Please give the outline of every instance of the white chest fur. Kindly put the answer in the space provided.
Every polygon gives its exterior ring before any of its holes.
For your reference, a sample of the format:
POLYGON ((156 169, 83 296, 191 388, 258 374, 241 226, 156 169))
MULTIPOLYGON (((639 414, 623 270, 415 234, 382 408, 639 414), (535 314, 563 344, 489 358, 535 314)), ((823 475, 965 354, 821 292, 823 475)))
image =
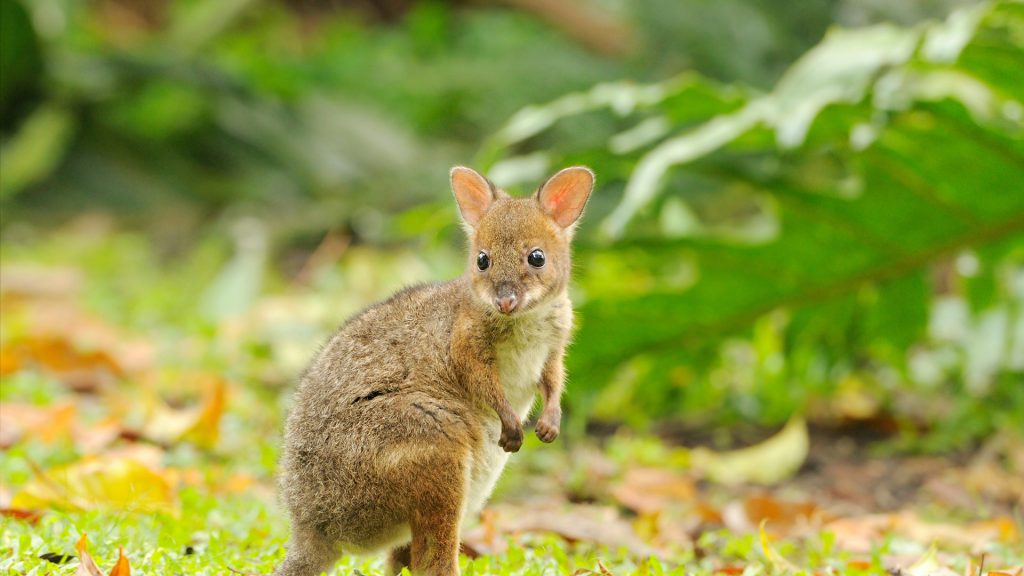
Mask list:
MULTIPOLYGON (((506 339, 496 346, 496 358, 499 377, 506 397, 521 420, 526 420, 537 394, 539 381, 546 361, 561 337, 561 329, 543 310, 514 322, 506 339)), ((470 477, 466 512, 470 514, 477 514, 490 495, 510 455, 497 445, 502 426, 494 413, 486 415, 486 438, 479 452, 474 454, 470 477)))

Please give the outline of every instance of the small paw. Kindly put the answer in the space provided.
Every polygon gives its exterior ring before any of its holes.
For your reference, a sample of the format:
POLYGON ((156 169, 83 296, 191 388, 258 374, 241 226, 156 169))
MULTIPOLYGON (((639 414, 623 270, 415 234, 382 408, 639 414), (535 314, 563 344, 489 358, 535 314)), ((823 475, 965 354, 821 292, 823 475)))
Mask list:
POLYGON ((549 417, 545 415, 541 417, 536 426, 536 436, 543 442, 548 443, 552 442, 558 437, 560 430, 559 418, 556 416, 549 417))
POLYGON ((515 426, 503 426, 501 435, 499 441, 499 446, 507 452, 518 452, 522 445, 523 441, 523 427, 517 422, 515 426))

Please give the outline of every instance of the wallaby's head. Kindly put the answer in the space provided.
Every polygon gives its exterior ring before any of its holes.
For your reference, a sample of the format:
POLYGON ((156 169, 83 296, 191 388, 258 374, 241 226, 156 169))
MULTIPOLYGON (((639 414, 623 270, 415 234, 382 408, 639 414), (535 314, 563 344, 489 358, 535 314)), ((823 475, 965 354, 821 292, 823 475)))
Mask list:
POLYGON ((586 167, 572 167, 563 169, 547 180, 533 196, 525 198, 512 198, 474 170, 462 166, 451 169, 451 183, 469 238, 469 272, 474 290, 483 303, 506 315, 522 313, 564 291, 571 275, 570 244, 574 227, 581 214, 593 187, 595 175, 586 167))

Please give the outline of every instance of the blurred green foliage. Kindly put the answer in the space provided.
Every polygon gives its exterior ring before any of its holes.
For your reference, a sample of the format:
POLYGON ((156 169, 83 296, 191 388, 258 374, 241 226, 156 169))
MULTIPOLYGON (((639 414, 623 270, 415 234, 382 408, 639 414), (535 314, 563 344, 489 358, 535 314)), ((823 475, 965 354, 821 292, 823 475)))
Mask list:
POLYGON ((910 414, 968 438, 1011 423, 1021 407, 1024 372, 1021 303, 1024 299, 1024 81, 1018 69, 1024 58, 1024 3, 996 2, 957 12, 945 22, 907 28, 884 25, 831 32, 823 42, 799 59, 767 94, 742 93, 690 75, 653 85, 606 84, 519 112, 495 135, 484 154, 494 173, 513 183, 566 164, 583 163, 602 167, 604 202, 590 211, 602 224, 591 228, 581 260, 582 322, 569 368, 577 387, 593 388, 589 411, 608 418, 630 411, 700 420, 714 406, 713 416, 780 422, 798 406, 817 408, 830 416, 865 417, 880 407, 858 405, 857 398, 896 405, 912 392, 910 414))
MULTIPOLYGON (((503 186, 532 185, 561 164, 586 163, 596 168, 600 182, 580 235, 578 289, 581 329, 571 355, 571 413, 646 426, 653 418, 684 417, 694 422, 779 422, 801 409, 839 419, 891 411, 940 428, 936 442, 963 442, 1007 423, 1024 404, 1021 299, 1024 158, 1021 123, 1021 2, 845 0, 728 1, 610 0, 572 5, 622 24, 624 52, 605 54, 573 39, 576 22, 551 22, 506 3, 409 2, 395 19, 381 22, 353 2, 312 9, 300 2, 228 1, 2 0, 0 200, 5 238, 23 237, 27 225, 45 229, 88 211, 112 212, 124 226, 141 230, 161 256, 187 253, 174 268, 193 280, 183 293, 165 291, 175 316, 191 304, 206 322, 286 282, 294 252, 309 253, 329 231, 390 250, 396 244, 426 246, 424 275, 452 274, 459 234, 444 179, 449 166, 472 158, 503 186), (965 5, 943 23, 920 23, 965 5)), ((148 278, 167 271, 154 261, 148 278)))

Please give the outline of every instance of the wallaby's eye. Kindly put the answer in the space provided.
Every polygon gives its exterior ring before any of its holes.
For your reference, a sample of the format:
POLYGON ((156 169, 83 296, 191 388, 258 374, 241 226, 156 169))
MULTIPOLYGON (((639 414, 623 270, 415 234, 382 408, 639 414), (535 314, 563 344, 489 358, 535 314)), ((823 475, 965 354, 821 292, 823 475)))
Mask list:
POLYGON ((481 251, 478 255, 477 260, 477 266, 480 271, 483 271, 488 269, 490 265, 490 258, 486 253, 481 251))
POLYGON ((542 250, 538 249, 534 249, 528 256, 527 260, 530 265, 536 268, 542 267, 545 263, 545 256, 542 250))

